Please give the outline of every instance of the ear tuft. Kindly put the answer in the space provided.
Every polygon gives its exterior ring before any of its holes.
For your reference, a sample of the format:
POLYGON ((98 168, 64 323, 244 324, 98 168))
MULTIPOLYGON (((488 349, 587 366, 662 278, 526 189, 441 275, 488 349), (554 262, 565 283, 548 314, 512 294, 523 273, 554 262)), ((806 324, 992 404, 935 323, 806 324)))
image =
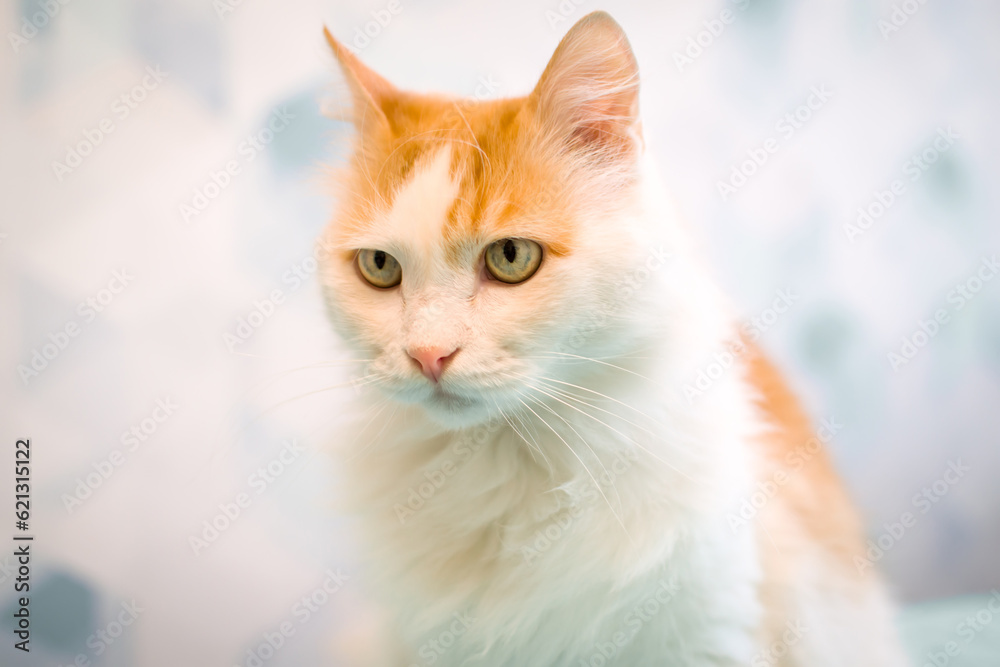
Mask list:
POLYGON ((386 105, 398 92, 395 86, 362 63, 353 51, 333 37, 328 28, 324 27, 324 34, 328 43, 337 59, 351 92, 354 124, 361 131, 371 130, 374 126, 383 127, 389 124, 384 110, 386 105))
POLYGON ((530 99, 543 125, 571 148, 608 157, 632 156, 641 143, 638 109, 639 80, 637 63, 624 31, 606 12, 598 11, 587 15, 574 25, 560 43, 542 75, 530 99))

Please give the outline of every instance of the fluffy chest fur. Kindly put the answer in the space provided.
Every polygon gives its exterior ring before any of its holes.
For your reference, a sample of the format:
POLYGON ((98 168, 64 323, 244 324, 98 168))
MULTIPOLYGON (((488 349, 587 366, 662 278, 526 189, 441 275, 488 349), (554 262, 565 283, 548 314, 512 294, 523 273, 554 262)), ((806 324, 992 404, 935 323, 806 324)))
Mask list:
MULTIPOLYGON (((433 434, 417 438, 419 414, 397 414, 365 455, 351 463, 356 495, 372 558, 371 566, 388 586, 381 593, 399 607, 401 630, 424 664, 577 665, 602 651, 625 661, 640 656, 672 656, 681 664, 749 664, 761 615, 756 592, 761 570, 752 531, 735 535, 725 519, 747 494, 752 478, 746 408, 739 405, 740 387, 719 388, 717 402, 734 401, 725 419, 675 418, 641 386, 655 380, 635 377, 630 394, 593 383, 622 397, 619 404, 592 392, 549 386, 526 400, 524 409, 478 428, 433 434)), ((608 385, 622 371, 608 368, 608 385)))
POLYGON ((395 648, 391 656, 362 658, 362 666, 477 665, 485 667, 643 665, 775 666, 900 665, 884 599, 872 574, 850 570, 850 556, 858 547, 858 525, 824 455, 814 449, 746 530, 734 521, 762 479, 774 478, 811 436, 807 422, 770 367, 745 346, 734 354, 736 323, 666 199, 645 147, 638 112, 638 68, 626 38, 613 19, 599 12, 582 19, 565 37, 530 96, 486 102, 400 92, 328 35, 350 88, 357 142, 349 164, 337 172, 338 211, 321 241, 326 254, 322 275, 331 321, 360 362, 359 429, 344 442, 345 494, 365 537, 369 583, 389 613, 386 628, 395 648), (732 359, 696 397, 685 390, 721 352, 732 359))

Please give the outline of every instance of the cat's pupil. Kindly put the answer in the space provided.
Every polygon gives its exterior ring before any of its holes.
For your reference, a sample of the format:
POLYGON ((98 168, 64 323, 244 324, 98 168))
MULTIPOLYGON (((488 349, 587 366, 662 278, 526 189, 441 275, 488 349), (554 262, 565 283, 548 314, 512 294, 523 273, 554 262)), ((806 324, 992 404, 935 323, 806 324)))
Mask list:
POLYGON ((376 265, 379 270, 383 269, 385 265, 386 259, 386 253, 383 251, 376 251, 373 258, 376 265))
POLYGON ((517 253, 517 249, 515 245, 512 240, 507 240, 504 245, 503 249, 503 253, 506 259, 509 263, 513 263, 516 257, 517 253))

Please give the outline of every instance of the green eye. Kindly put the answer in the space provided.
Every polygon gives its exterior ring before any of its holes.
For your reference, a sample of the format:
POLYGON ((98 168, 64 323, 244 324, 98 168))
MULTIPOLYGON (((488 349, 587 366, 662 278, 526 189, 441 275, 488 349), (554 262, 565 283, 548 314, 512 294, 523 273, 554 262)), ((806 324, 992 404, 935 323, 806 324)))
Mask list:
POLYGON ((485 260, 486 268, 493 277, 500 281, 511 284, 521 283, 529 278, 536 272, 540 265, 542 257, 542 247, 537 243, 528 239, 509 238, 499 240, 489 245, 485 252, 485 260))
POLYGON ((379 250, 361 249, 357 255, 357 266, 363 278, 372 285, 379 288, 389 288, 398 285, 401 280, 401 266, 395 258, 384 251, 379 250))

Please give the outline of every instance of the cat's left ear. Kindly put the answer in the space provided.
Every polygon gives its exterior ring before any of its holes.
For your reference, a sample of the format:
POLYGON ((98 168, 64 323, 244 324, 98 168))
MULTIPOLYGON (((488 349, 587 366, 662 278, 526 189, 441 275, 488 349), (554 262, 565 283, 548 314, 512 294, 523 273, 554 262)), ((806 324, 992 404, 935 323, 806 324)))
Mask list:
POLYGON ((398 89, 385 79, 362 63, 360 59, 346 46, 334 38, 328 29, 324 26, 324 34, 339 63, 350 90, 353 103, 353 120, 356 127, 362 134, 389 128, 389 122, 384 108, 398 95, 398 89))
POLYGON ((573 148, 606 159, 633 156, 641 149, 641 128, 638 109, 639 97, 638 65, 626 36, 619 24, 605 12, 597 11, 586 16, 574 25, 561 41, 529 99, 546 131, 556 133, 558 139, 573 148))

